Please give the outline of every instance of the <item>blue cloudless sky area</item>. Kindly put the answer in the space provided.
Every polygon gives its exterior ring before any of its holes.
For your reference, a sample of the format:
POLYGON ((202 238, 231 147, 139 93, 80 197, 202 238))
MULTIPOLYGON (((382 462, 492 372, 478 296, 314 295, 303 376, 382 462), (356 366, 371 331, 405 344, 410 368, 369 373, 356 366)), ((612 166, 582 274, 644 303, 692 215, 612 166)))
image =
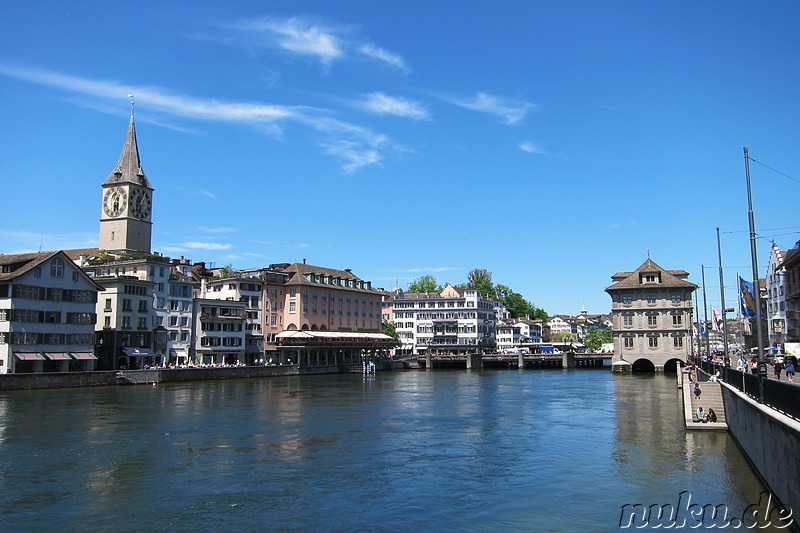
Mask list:
POLYGON ((772 240, 785 250, 800 239, 796 202, 800 188, 799 3, 726 1, 328 2, 195 1, 114 3, 0 1, 0 171, 3 193, 2 253, 96 246, 102 183, 114 167, 122 147, 134 94, 137 131, 144 171, 154 187, 153 251, 241 269, 295 261, 342 269, 349 265, 355 274, 389 290, 426 274, 454 284, 465 282, 470 269, 482 268, 550 314, 607 313, 611 302, 604 290, 614 272, 635 270, 649 257, 666 269, 685 269, 699 285, 704 266, 709 305, 720 306, 716 227, 720 227, 727 305, 736 304, 736 274, 752 279, 743 147, 749 146, 760 275, 764 276, 772 240))

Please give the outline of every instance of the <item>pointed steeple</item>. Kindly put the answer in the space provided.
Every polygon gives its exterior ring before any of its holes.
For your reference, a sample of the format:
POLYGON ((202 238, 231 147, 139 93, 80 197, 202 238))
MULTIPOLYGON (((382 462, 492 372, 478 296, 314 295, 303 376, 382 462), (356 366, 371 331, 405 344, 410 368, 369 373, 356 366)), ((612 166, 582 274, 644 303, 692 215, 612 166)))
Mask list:
POLYGON ((153 189, 142 169, 138 148, 133 112, 132 108, 129 126, 122 152, 115 168, 103 184, 104 186, 125 183, 130 183, 153 189))

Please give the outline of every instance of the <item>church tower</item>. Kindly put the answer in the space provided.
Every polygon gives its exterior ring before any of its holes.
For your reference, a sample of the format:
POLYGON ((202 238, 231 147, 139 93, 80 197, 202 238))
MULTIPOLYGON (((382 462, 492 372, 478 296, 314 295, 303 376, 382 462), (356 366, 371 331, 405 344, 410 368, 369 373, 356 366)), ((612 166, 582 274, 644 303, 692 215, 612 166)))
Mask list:
POLYGON ((152 196, 153 188, 142 170, 136 136, 132 103, 130 123, 120 158, 115 168, 102 185, 102 207, 99 237, 99 248, 109 252, 130 255, 151 252, 152 212, 152 196))

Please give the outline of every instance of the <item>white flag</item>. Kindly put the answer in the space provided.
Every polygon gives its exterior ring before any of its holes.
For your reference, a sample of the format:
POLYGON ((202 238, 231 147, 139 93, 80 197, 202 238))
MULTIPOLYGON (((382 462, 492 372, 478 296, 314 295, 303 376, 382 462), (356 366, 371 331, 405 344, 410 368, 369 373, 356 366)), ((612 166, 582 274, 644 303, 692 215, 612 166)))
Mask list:
POLYGON ((716 309, 712 307, 712 322, 713 322, 712 326, 714 331, 719 332, 723 331, 723 325, 724 325, 722 316, 720 314, 716 309))

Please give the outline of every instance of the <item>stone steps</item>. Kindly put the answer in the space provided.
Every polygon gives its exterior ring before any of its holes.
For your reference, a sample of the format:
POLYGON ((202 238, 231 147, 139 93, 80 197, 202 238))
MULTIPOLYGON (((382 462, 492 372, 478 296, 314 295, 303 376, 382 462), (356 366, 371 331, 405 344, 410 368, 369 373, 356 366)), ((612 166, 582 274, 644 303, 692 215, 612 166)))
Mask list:
POLYGON ((684 379, 682 388, 684 405, 685 420, 687 429, 727 430, 728 426, 726 420, 724 403, 720 384, 715 382, 705 381, 700 383, 701 394, 699 398, 695 398, 694 391, 694 382, 688 382, 688 374, 684 373, 684 379), (709 409, 713 409, 717 416, 717 423, 712 423, 694 422, 697 409, 701 405, 706 413, 709 409))

